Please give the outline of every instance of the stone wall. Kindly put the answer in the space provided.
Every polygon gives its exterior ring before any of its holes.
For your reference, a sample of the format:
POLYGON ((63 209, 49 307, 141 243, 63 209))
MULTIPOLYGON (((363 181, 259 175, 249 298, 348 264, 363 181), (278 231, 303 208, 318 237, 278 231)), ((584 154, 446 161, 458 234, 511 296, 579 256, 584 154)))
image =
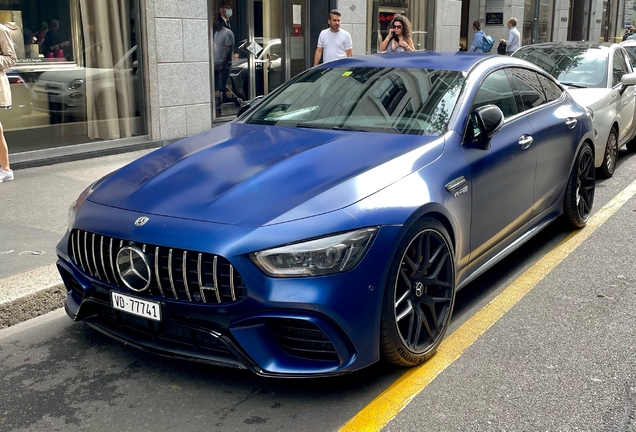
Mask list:
POLYGON ((189 136, 208 129, 212 126, 211 116, 210 55, 208 16, 208 0, 146 0, 147 46, 150 114, 151 138, 158 140, 167 140, 189 136))

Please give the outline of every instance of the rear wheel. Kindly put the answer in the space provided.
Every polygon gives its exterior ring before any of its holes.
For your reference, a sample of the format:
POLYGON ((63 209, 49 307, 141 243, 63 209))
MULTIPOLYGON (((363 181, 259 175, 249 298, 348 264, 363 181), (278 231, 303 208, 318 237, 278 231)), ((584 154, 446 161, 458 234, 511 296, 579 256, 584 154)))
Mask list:
POLYGON ((381 351, 384 359, 394 364, 402 366, 412 366, 423 362, 432 356, 441 342, 450 322, 455 298, 455 271, 453 250, 449 235, 443 225, 435 219, 427 218, 420 220, 408 231, 394 257, 384 295, 381 328, 381 351))
POLYGON ((609 178, 613 176, 616 166, 617 159, 618 155, 618 134, 614 126, 610 131, 605 149, 604 156, 602 164, 600 168, 600 172, 601 176, 605 178, 609 178))
POLYGON ((564 219, 568 225, 574 228, 581 228, 585 225, 591 214, 595 192, 595 179, 594 158, 592 149, 590 144, 586 143, 580 149, 569 177, 564 200, 564 219))

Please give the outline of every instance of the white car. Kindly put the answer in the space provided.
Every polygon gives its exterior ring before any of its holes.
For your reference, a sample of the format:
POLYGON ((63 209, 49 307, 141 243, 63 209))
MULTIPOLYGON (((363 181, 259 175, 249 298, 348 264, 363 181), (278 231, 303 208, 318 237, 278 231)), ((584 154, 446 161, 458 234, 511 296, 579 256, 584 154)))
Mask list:
MULTIPOLYGON (((141 108, 141 86, 137 55, 137 46, 133 46, 110 68, 99 68, 81 67, 47 71, 41 74, 35 83, 31 87, 31 101, 34 111, 46 112, 62 121, 85 121, 87 117, 87 80, 92 80, 93 84, 94 102, 95 109, 103 109, 106 105, 103 101, 110 93, 115 95, 116 100, 128 100, 133 99, 131 104, 134 108, 136 116, 141 108), (117 87, 117 81, 130 76, 132 92, 128 94, 121 94, 117 87)), ((92 51, 102 49, 101 44, 96 44, 85 51, 84 56, 90 56, 92 51)), ((98 118, 107 118, 109 114, 103 113, 98 118)))
POLYGON ((609 178, 614 174, 619 149, 631 142, 636 135, 636 122, 634 117, 636 106, 636 75, 633 71, 632 64, 626 51, 620 44, 581 42, 552 42, 525 46, 514 52, 513 56, 527 60, 543 68, 565 86, 576 101, 592 111, 595 137, 595 165, 599 170, 602 177, 609 178))

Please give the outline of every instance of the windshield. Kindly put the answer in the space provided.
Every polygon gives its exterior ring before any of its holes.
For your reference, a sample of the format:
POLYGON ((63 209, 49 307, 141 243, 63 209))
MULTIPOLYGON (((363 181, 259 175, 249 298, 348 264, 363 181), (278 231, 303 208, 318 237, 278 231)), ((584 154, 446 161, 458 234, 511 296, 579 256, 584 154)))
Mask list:
POLYGON ((513 55, 531 62, 541 67, 563 84, 575 87, 607 88, 607 71, 608 51, 596 48, 585 49, 576 47, 570 48, 559 47, 552 49, 520 49, 513 55))
POLYGON ((450 116, 454 108, 465 79, 463 72, 409 68, 379 68, 335 68, 311 70, 285 85, 283 89, 257 106, 252 114, 246 119, 246 123, 282 126, 414 134, 439 135, 447 130, 450 116))

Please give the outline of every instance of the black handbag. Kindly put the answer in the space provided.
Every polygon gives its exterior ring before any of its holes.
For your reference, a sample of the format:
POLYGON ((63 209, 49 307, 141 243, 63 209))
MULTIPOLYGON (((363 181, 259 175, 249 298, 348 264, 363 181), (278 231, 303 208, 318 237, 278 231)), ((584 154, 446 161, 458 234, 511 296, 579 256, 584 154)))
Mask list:
POLYGON ((502 42, 500 42, 497 49, 497 53, 500 54, 505 55, 506 53, 506 43, 502 42))

